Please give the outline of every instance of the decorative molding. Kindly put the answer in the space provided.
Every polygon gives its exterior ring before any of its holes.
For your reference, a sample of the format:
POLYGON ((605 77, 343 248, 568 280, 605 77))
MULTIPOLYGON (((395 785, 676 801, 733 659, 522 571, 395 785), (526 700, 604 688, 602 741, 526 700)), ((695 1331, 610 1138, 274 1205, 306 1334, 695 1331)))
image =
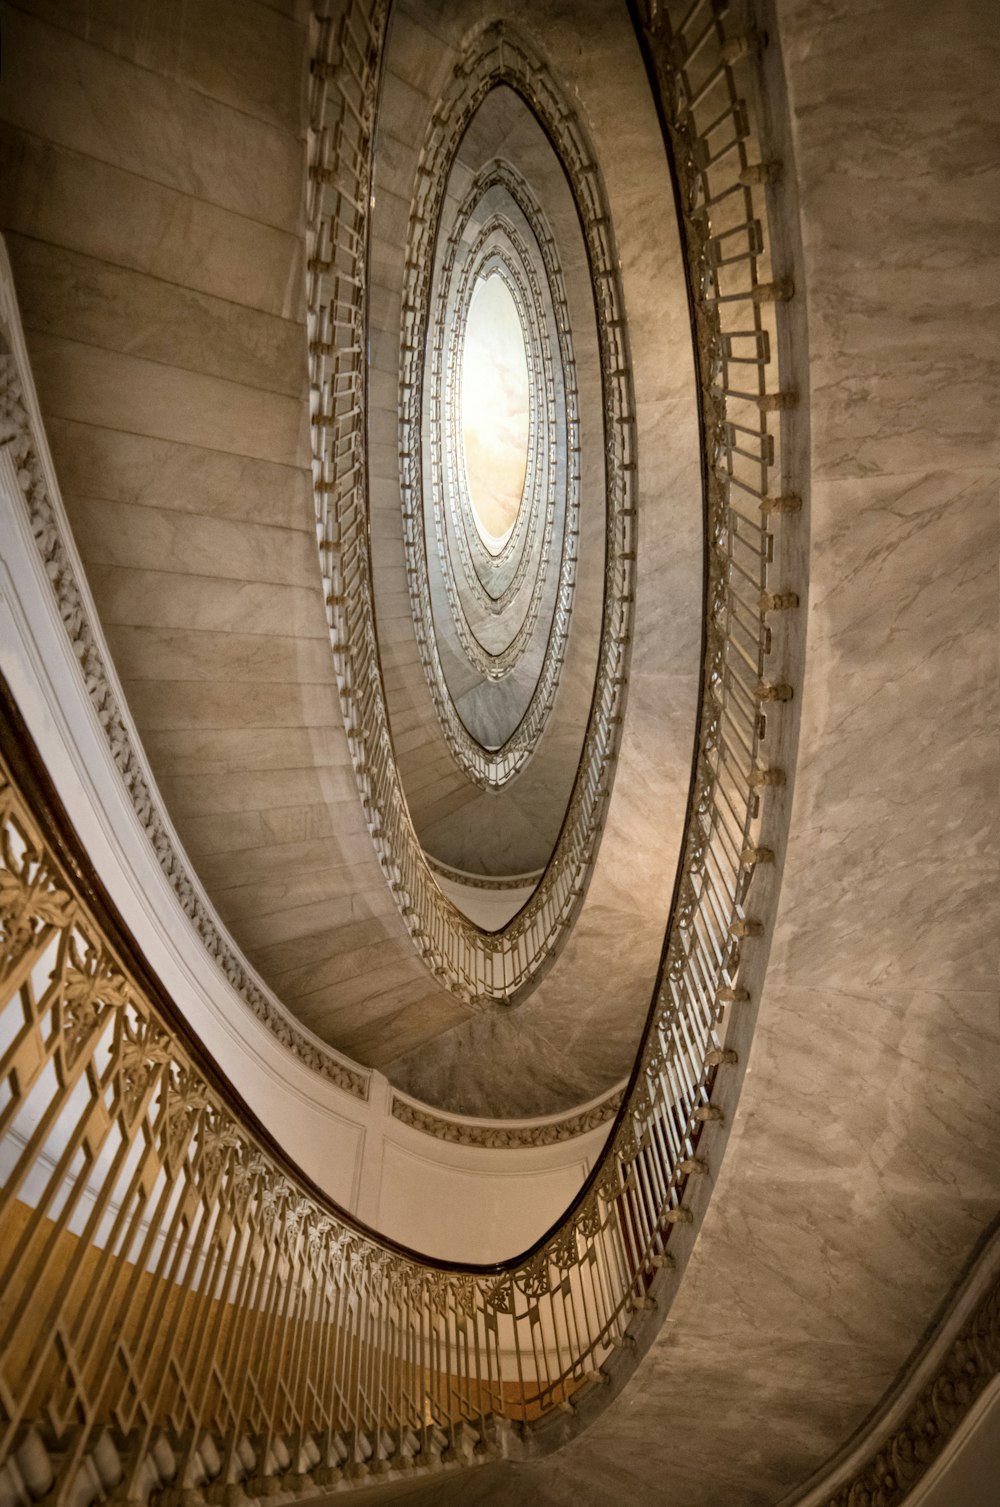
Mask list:
POLYGON ((956 1338, 935 1378, 924 1386, 902 1424, 891 1433, 855 1478, 828 1499, 829 1507, 896 1507, 926 1472, 989 1381, 1000 1373, 1000 1281, 999 1277, 956 1338))
POLYGON ((903 1507, 916 1486, 939 1459, 988 1385, 1000 1375, 1000 1233, 996 1231, 940 1314, 929 1337, 909 1362, 903 1375, 851 1441, 804 1486, 785 1496, 777 1507, 903 1507))
POLYGON ((541 878, 544 870, 533 871, 522 875, 488 876, 468 873, 447 864, 427 853, 427 860, 430 867, 439 876, 466 887, 496 891, 524 888, 537 884, 541 878))
MULTIPOLYGON (((452 752, 470 779, 496 789, 516 775, 531 756, 553 706, 568 637, 576 569, 578 467, 567 468, 567 505, 562 540, 559 586, 542 667, 524 718, 499 750, 483 750, 468 733, 451 698, 437 648, 427 555, 424 488, 425 351, 432 345, 434 388, 440 386, 440 317, 434 322, 429 302, 439 248, 436 236, 451 167, 463 133, 490 90, 501 82, 513 90, 545 130, 572 191, 584 239, 595 302, 603 404, 606 515, 605 584, 594 695, 578 771, 563 826, 565 836, 592 828, 595 792, 590 768, 596 753, 614 745, 623 710, 634 581, 635 413, 623 294, 603 182, 581 124, 539 58, 503 23, 483 29, 457 66, 449 88, 437 104, 422 151, 407 243, 404 304, 412 313, 401 330, 400 390, 400 473, 408 579, 418 646, 434 704, 452 752)), ((458 237, 477 200, 496 183, 504 188, 531 227, 549 285, 563 369, 571 377, 574 365, 567 310, 551 237, 523 179, 501 161, 484 167, 464 200, 454 232, 458 237)), ((458 240, 445 243, 438 299, 447 298, 458 240)), ((578 877, 591 863, 597 844, 576 844, 572 861, 578 877)), ((569 443, 578 436, 574 383, 567 381, 569 443)), ((431 424, 431 477, 436 479, 438 432, 431 424)), ((433 511, 440 515, 440 499, 434 494, 433 511)), ((439 549, 448 550, 438 527, 439 549)), ((475 258, 462 273, 467 279, 475 258)))
MULTIPOLYGON (((508 222, 496 214, 488 222, 469 254, 451 330, 447 360, 443 361, 442 317, 435 325, 432 372, 437 390, 431 405, 439 417, 432 424, 432 510, 445 589, 454 626, 466 659, 479 671, 495 681, 506 676, 531 642, 540 605, 556 518, 556 454, 560 436, 565 443, 566 424, 557 423, 552 357, 543 324, 544 312, 530 260, 531 251, 508 222), (509 582, 492 596, 474 555, 479 535, 468 497, 458 412, 461 408, 461 344, 472 295, 478 278, 495 273, 504 279, 527 334, 532 417, 531 447, 524 498, 511 538, 525 518, 525 533, 509 582), (464 577, 478 605, 497 618, 516 600, 535 555, 529 604, 507 645, 495 653, 486 649, 469 621, 450 555, 453 532, 462 564, 464 577), (539 550, 534 550, 540 519, 545 518, 539 550), (441 444, 441 429, 447 432, 447 446, 441 444), (448 497, 447 515, 442 505, 442 494, 448 497), (541 446, 546 459, 542 465, 537 452, 541 446), (447 450, 447 464, 443 464, 442 449, 447 450)), ((418 637, 423 665, 430 683, 439 660, 431 661, 418 637)), ((436 703, 439 695, 451 696, 445 679, 431 690, 436 703)), ((450 717, 441 724, 451 747, 450 717)), ((562 533, 565 540, 572 512, 568 507, 562 533)), ((485 564, 493 571, 500 556, 485 564)), ((446 290, 442 287, 440 304, 446 303, 446 290)), ((487 552, 479 547, 477 555, 485 560, 487 552)))
MULTIPOLYGON (((529 334, 528 355, 542 365, 543 345, 550 354, 541 288, 534 266, 532 249, 516 229, 509 214, 495 208, 471 247, 466 246, 459 288, 449 322, 454 264, 462 247, 467 221, 488 192, 481 173, 470 189, 446 243, 433 335, 432 380, 424 396, 432 399, 444 389, 442 402, 437 403, 449 425, 459 404, 454 398, 461 386, 461 339, 478 263, 491 237, 518 283, 527 285, 538 328, 529 334), (450 321, 450 339, 444 339, 450 321)), ((461 427, 458 423, 447 447, 450 512, 453 518, 460 515, 465 526, 458 536, 467 581, 481 607, 493 613, 502 612, 518 593, 528 566, 526 531, 529 523, 536 530, 538 517, 536 507, 521 508, 509 537, 496 555, 486 547, 474 518, 467 494, 461 427), (513 570, 504 578, 513 560, 513 570)), ((556 485, 551 470, 555 446, 543 431, 542 437, 548 441, 550 486, 556 485)), ((432 444, 441 451, 441 425, 431 427, 432 444)), ((531 460, 528 473, 541 485, 541 468, 531 460)), ((554 428, 555 414, 546 412, 548 429, 554 428)), ((522 302, 527 306, 529 298, 523 285, 519 288, 522 302)), ((534 424, 531 440, 537 449, 538 426, 534 424)), ((546 522, 554 507, 554 500, 546 504, 546 522)), ((554 407, 549 393, 546 409, 554 407)), ((537 250, 537 232, 531 234, 537 250)), ((549 362, 553 376, 559 370, 549 362)))
POLYGON ((623 1102, 624 1090, 619 1088, 597 1104, 557 1120, 510 1126, 452 1119, 394 1095, 391 1106, 392 1116, 403 1124, 440 1140, 456 1144, 494 1149, 512 1149, 553 1145, 587 1133, 606 1124, 614 1118, 623 1102))
POLYGON ((29 524, 93 708, 140 824, 188 920, 232 988, 274 1037, 305 1065, 346 1092, 364 1100, 368 1093, 368 1073, 347 1063, 296 1024, 278 1001, 256 978, 201 891, 178 844, 153 781, 138 750, 138 741, 115 686, 88 592, 78 577, 78 560, 61 499, 46 478, 54 476, 26 354, 7 249, 0 243, 0 334, 10 354, 0 354, 0 442, 12 456, 29 524))

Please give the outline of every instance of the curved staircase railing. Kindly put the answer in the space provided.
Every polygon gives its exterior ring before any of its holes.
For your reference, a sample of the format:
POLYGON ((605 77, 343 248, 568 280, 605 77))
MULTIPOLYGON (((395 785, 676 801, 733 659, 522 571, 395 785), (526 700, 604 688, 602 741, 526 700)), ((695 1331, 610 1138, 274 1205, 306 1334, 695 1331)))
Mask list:
MULTIPOLYGON (((539 1431, 554 1414, 581 1415, 656 1303, 674 1232, 693 1221, 691 1190, 706 1173, 720 1079, 735 1063, 729 1024, 750 1001, 742 963, 770 919, 753 908, 755 872, 775 856, 760 840, 769 792, 785 775, 768 763, 767 721, 793 693, 767 676, 773 615, 796 602, 786 580, 772 581, 776 533, 795 528, 798 499, 782 486, 781 437, 796 397, 780 387, 775 358, 783 302, 793 291, 770 262, 766 192, 777 166, 761 159, 750 87, 761 38, 722 0, 649 2, 637 14, 638 31, 660 91, 682 212, 702 389, 708 550, 702 703, 683 857, 667 928, 662 963, 635 1069, 598 1165, 565 1215, 531 1250, 494 1267, 455 1267, 400 1248, 343 1214, 301 1176, 189 1034, 117 919, 22 735, 12 737, 0 781, 0 1167, 0 1462, 12 1498, 81 1505, 101 1497, 188 1507, 280 1493, 322 1494, 335 1482, 472 1465, 503 1447, 503 1430, 539 1431)), ((372 124, 348 86, 379 48, 385 8, 347 0, 323 21, 314 77, 343 92, 343 129, 372 124)), ((355 289, 343 273, 316 338, 331 348, 338 393, 361 381, 351 321, 355 289)), ((28 436, 5 405, 0 439, 29 502, 28 436)), ((339 592, 351 567, 343 530, 336 553, 339 592)), ((312 181, 337 197, 345 188, 326 178, 318 156, 312 181)), ((2 356, 5 394, 17 386, 12 357, 2 356)), ((343 202, 344 235, 364 204, 343 202)))

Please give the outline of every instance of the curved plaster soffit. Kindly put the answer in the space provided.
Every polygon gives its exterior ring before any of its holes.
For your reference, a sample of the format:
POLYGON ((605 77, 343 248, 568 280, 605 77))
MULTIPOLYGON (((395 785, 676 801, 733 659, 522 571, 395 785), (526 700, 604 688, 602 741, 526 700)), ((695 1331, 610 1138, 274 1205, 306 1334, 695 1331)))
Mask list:
MULTIPOLYGON (((499 750, 485 750, 469 736, 449 693, 438 655, 428 567, 423 490, 425 355, 432 326, 432 285, 449 172, 471 119, 491 89, 506 83, 545 129, 571 188, 583 233, 596 307, 604 421, 606 525, 605 532, 605 587, 597 675, 576 785, 570 798, 569 813, 586 827, 593 823, 600 796, 587 790, 587 767, 595 747, 614 744, 609 734, 621 714, 632 612, 635 502, 634 407, 624 305, 609 211, 597 161, 567 101, 560 98, 542 63, 504 27, 492 27, 476 39, 456 68, 454 83, 437 108, 421 155, 407 241, 400 370, 400 475, 408 581, 419 649, 439 719, 452 752, 469 778, 485 788, 498 788, 518 774, 533 752, 551 710, 568 637, 578 531, 574 492, 567 499, 559 589, 543 666, 525 715, 499 750)), ((493 181, 502 182, 535 231, 540 250, 553 241, 518 175, 497 172, 493 181)), ((557 316, 560 338, 569 324, 553 258, 543 255, 543 264, 557 316)), ((450 243, 441 270, 438 308, 447 301, 454 260, 450 243)), ((441 393, 441 366, 432 362, 431 392, 441 393)), ((460 488, 464 467, 455 456, 451 464, 460 488)), ((564 371, 572 360, 571 347, 561 342, 564 371)), ((594 848, 576 859, 581 869, 590 866, 594 848)), ((466 214, 475 208, 475 184, 465 204, 466 214)), ((432 423, 432 488, 437 481, 432 423)), ((612 758, 603 785, 609 787, 614 767, 612 758)), ((464 332, 460 316, 453 340, 464 332)), ((439 515, 440 503, 435 494, 432 509, 439 515)))
MULTIPOLYGON (((334 662, 347 738, 362 803, 380 864, 415 945, 439 984, 473 1008, 507 1005, 523 998, 566 937, 583 898, 613 777, 625 699, 635 553, 635 458, 634 408, 624 311, 611 226, 596 162, 579 125, 539 58, 500 22, 474 35, 435 111, 418 166, 407 259, 419 272, 404 294, 402 321, 401 449, 404 537, 410 560, 417 561, 421 579, 411 582, 419 639, 433 646, 423 535, 421 401, 433 255, 448 171, 469 122, 490 90, 505 84, 521 97, 554 142, 575 199, 589 260, 601 349, 607 501, 604 600, 601 646, 590 715, 578 772, 556 846, 536 891, 503 930, 484 933, 441 892, 419 841, 396 768, 375 622, 366 469, 366 264, 376 97, 387 12, 376 6, 370 22, 378 44, 356 59, 346 51, 334 26, 318 24, 311 104, 308 296, 317 531, 334 662)), ((494 787, 507 778, 502 765, 469 738, 469 755, 478 750, 480 784, 494 787)))

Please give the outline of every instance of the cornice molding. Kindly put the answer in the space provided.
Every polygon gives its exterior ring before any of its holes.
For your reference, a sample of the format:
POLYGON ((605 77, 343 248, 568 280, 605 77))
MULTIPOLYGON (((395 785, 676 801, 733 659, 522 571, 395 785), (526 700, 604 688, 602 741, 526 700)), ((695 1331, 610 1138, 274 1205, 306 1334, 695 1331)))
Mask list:
POLYGON ((623 1100, 624 1088, 617 1088, 603 1100, 559 1119, 509 1126, 448 1118, 406 1099, 393 1095, 391 1115, 401 1123, 440 1140, 460 1145, 496 1149, 515 1149, 553 1145, 585 1134, 613 1121, 623 1100))
POLYGON ((471 888, 499 891, 526 888, 537 884, 545 870, 539 870, 519 875, 507 875, 489 876, 470 873, 447 864, 428 853, 427 862, 432 871, 439 876, 458 884, 471 888))
POLYGON ((996 1231, 948 1302, 928 1338, 909 1363, 901 1379, 857 1433, 809 1483, 782 1499, 777 1507, 902 1507, 916 1486, 941 1455, 990 1382, 1000 1374, 1000 1229, 996 1231))

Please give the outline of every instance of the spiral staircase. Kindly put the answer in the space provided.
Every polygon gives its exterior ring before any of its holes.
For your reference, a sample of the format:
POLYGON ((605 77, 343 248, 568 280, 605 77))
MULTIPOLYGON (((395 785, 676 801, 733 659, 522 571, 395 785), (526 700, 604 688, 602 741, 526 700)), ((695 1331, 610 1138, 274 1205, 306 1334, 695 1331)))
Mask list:
POLYGON ((0 114, 0 604, 4 722, 0 888, 0 1506, 246 1507, 263 1499, 660 1507, 976 1507, 988 1501, 1000 1428, 997 601, 997 441, 987 329, 995 307, 995 83, 986 4, 844 7, 808 0, 508 0, 489 8, 456 0, 204 0, 196 7, 20 0, 3 6, 0 114))

